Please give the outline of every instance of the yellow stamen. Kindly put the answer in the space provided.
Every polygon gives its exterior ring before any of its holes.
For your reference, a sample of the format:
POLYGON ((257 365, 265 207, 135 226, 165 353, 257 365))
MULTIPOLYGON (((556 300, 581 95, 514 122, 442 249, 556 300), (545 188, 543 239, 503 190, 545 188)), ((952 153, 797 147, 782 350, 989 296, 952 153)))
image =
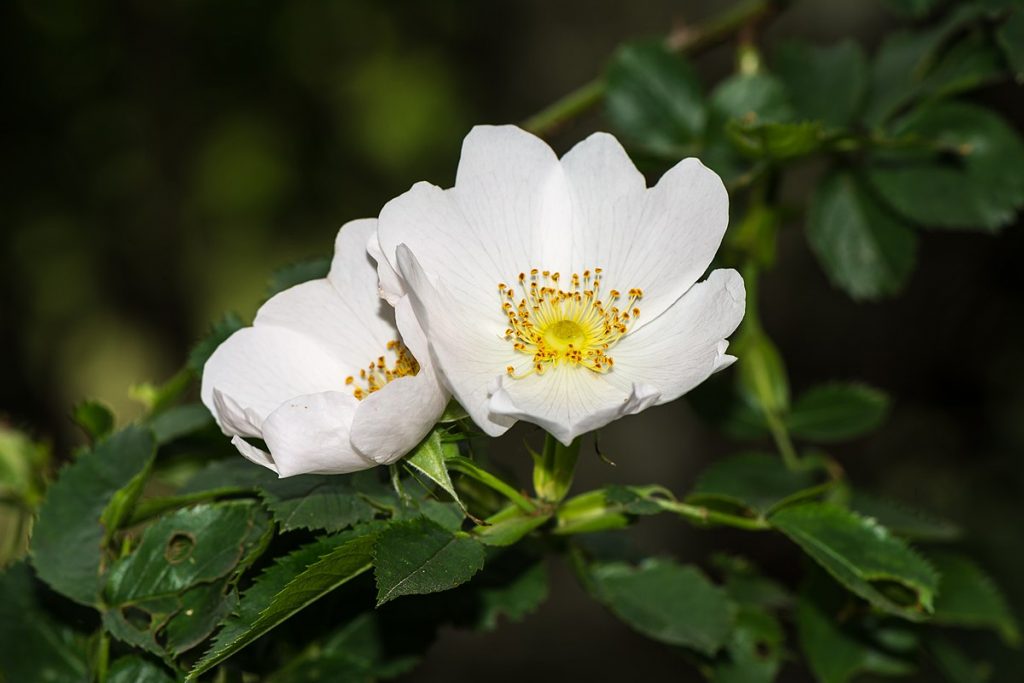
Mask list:
POLYGON ((505 369, 514 378, 523 377, 533 373, 542 374, 552 365, 562 363, 586 368, 595 372, 608 372, 615 362, 606 352, 627 333, 632 323, 639 315, 638 301, 644 296, 639 288, 630 289, 622 307, 615 305, 621 298, 620 291, 613 289, 608 292, 607 306, 601 294, 602 267, 573 274, 568 278, 571 288, 565 291, 558 286, 560 273, 534 268, 527 273, 520 273, 518 279, 521 296, 517 304, 511 287, 500 283, 501 306, 508 324, 505 334, 516 350, 532 357, 530 368, 519 375, 513 365, 505 369))
POLYGON ((345 378, 344 382, 346 386, 350 386, 359 381, 365 385, 354 388, 353 395, 360 401, 370 394, 381 389, 385 385, 396 378, 416 375, 419 370, 419 364, 405 346, 397 340, 387 342, 386 349, 394 355, 394 362, 389 368, 386 356, 381 356, 375 361, 368 364, 366 368, 360 369, 357 377, 353 375, 345 378))

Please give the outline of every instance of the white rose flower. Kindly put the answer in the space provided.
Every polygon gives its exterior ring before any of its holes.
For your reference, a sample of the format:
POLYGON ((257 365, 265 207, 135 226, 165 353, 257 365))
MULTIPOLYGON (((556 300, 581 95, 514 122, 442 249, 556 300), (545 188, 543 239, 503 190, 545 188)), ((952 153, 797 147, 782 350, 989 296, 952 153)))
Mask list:
POLYGON ((395 311, 379 297, 375 268, 365 248, 376 228, 376 220, 357 220, 339 230, 329 276, 293 287, 272 297, 259 310, 252 326, 238 331, 217 348, 204 367, 200 397, 243 456, 285 477, 305 473, 346 473, 394 462, 412 449, 432 428, 448 401, 429 360, 425 339, 406 301, 395 311), (269 453, 245 441, 243 437, 261 438, 266 443, 269 453), (395 319, 403 320, 401 337, 395 319))
POLYGON ((736 359, 726 354, 728 337, 744 317, 745 291, 742 277, 732 269, 716 270, 699 283, 719 247, 728 223, 728 195, 719 177, 695 159, 681 160, 650 189, 615 138, 598 132, 559 159, 544 141, 513 126, 480 126, 464 140, 455 186, 446 190, 422 181, 384 207, 370 252, 376 258, 383 296, 396 303, 410 302, 442 380, 483 431, 497 437, 520 419, 540 425, 564 444, 625 415, 678 398, 736 359))

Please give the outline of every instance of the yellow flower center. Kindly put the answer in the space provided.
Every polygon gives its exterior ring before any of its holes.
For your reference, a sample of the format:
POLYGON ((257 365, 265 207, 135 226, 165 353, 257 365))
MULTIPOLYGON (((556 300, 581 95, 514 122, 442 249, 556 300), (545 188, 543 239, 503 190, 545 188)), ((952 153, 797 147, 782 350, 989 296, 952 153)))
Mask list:
POLYGON ((359 371, 358 376, 348 376, 345 380, 345 386, 356 386, 352 393, 358 400, 362 400, 371 393, 379 390, 388 383, 397 378, 416 375, 419 370, 419 364, 405 346, 397 340, 387 342, 386 349, 394 356, 393 363, 389 366, 387 357, 383 355, 363 369, 359 371))
POLYGON ((614 359, 606 353, 629 329, 640 313, 637 303, 644 295, 640 289, 631 289, 626 297, 622 297, 619 291, 612 289, 605 296, 601 291, 602 269, 596 268, 569 276, 569 289, 561 289, 560 273, 533 269, 528 273, 520 273, 516 288, 500 282, 498 289, 502 307, 509 324, 504 334, 517 351, 533 357, 531 367, 519 373, 514 365, 506 370, 511 377, 519 378, 534 373, 542 374, 549 366, 561 363, 583 367, 596 372, 607 372, 614 364, 614 359))

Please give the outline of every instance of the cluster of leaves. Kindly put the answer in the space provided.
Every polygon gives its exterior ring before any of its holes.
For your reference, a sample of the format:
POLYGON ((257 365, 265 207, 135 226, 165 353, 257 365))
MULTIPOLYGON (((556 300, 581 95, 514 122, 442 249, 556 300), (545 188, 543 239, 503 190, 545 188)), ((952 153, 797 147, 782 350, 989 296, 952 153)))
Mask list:
MULTIPOLYGON (((607 114, 623 134, 656 165, 696 152, 724 176, 745 212, 730 233, 724 260, 745 269, 752 305, 734 347, 744 360, 729 377, 696 397, 695 406, 736 440, 773 441, 778 454, 748 450, 713 463, 684 496, 656 485, 616 485, 568 496, 579 444, 567 448, 549 440, 535 458, 533 491, 498 474, 472 424, 454 404, 433 432, 398 466, 346 476, 303 476, 282 480, 238 457, 203 406, 187 399, 207 357, 242 321, 230 315, 194 350, 185 369, 165 384, 134 389, 148 409, 146 419, 117 432, 111 412, 96 402, 82 403, 74 414, 92 444, 65 466, 42 498, 47 451, 21 438, 0 441, 0 458, 23 510, 38 508, 29 557, 0 574, 0 680, 89 681, 239 680, 248 674, 274 682, 389 679, 411 670, 443 625, 485 630, 529 614, 548 596, 546 556, 566 556, 585 589, 629 628, 680 653, 713 682, 768 683, 797 661, 823 683, 844 683, 861 674, 942 674, 954 683, 978 680, 978 665, 943 629, 989 630, 1016 647, 1020 630, 999 590, 981 567, 958 550, 956 525, 856 489, 823 447, 868 434, 884 422, 890 403, 883 391, 858 383, 826 383, 792 397, 782 357, 757 320, 756 273, 772 266, 781 213, 776 194, 781 172, 811 156, 826 158, 829 169, 815 190, 806 219, 809 243, 834 282, 856 298, 895 294, 911 272, 916 226, 994 231, 1007 223, 1024 203, 1022 175, 1024 148, 1013 130, 992 111, 950 98, 1024 68, 1020 37, 1024 10, 1013 2, 960 3, 924 29, 890 35, 870 62, 853 42, 825 48, 790 43, 776 51, 770 72, 753 44, 740 44, 739 70, 705 96, 692 68, 662 43, 627 44, 615 56, 606 75, 607 114), (736 555, 718 555, 700 564, 637 555, 616 542, 639 518, 668 515, 703 528, 728 527, 770 536, 804 558, 802 580, 791 586, 736 555)), ((321 259, 277 274, 270 293, 324 273, 321 259)), ((931 1, 893 2, 913 13, 931 12, 931 1)))
MULTIPOLYGON (((720 82, 705 96, 694 69, 663 40, 623 45, 607 71, 606 114, 639 152, 670 162, 687 155, 697 155, 736 189, 752 186, 747 218, 732 235, 731 245, 760 263, 771 264, 778 211, 770 206, 780 172, 806 160, 825 158, 829 167, 812 194, 805 221, 807 241, 832 282, 856 299, 874 299, 899 293, 913 270, 919 228, 995 232, 1011 224, 1024 202, 1024 143, 1009 123, 989 108, 960 99, 971 90, 1024 75, 1023 7, 1018 2, 960 2, 926 28, 889 33, 870 60, 860 45, 848 40, 827 47, 788 41, 765 61, 753 45, 740 45, 737 73, 720 82)), ((902 3, 915 15, 932 9, 934 2, 902 3)))

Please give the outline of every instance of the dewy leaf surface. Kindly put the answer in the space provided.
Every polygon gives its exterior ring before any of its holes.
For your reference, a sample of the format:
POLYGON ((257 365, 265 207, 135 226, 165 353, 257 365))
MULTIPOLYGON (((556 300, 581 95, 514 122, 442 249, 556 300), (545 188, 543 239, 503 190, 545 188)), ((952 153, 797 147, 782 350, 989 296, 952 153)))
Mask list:
POLYGON ((653 639, 672 645, 688 647, 708 655, 716 653, 727 642, 732 626, 732 612, 724 590, 714 585, 696 567, 680 565, 669 559, 650 559, 636 567, 623 563, 607 563, 594 565, 589 571, 595 596, 620 618, 637 631, 653 639))
POLYGON ((380 535, 375 551, 375 573, 378 590, 377 605, 404 595, 432 593, 453 588, 467 581, 484 566, 485 548, 475 539, 445 529, 429 519, 417 518, 393 524, 380 535))
POLYGON ((39 513, 32 540, 31 552, 34 564, 40 577, 57 591, 82 604, 93 605, 98 598, 101 549, 106 534, 113 531, 101 522, 101 518, 110 526, 120 522, 138 493, 138 484, 152 462, 156 446, 152 433, 146 428, 130 427, 101 442, 63 469, 56 483, 51 486, 39 513), (117 496, 122 490, 131 495, 117 496))
POLYGON ((831 575, 848 589, 884 611, 912 620, 923 620, 932 612, 933 600, 938 588, 938 576, 933 568, 904 542, 876 522, 829 503, 805 503, 784 508, 769 516, 769 522, 795 542, 831 575))

